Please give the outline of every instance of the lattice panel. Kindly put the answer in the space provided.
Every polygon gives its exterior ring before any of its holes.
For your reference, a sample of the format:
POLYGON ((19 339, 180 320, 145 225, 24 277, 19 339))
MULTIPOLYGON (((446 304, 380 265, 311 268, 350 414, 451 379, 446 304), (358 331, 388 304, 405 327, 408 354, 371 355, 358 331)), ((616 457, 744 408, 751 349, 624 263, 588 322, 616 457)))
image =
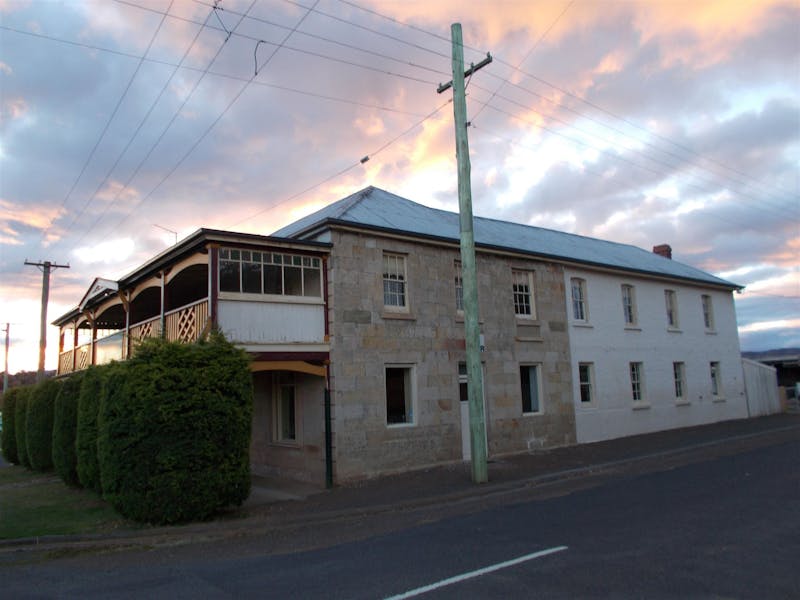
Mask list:
POLYGON ((177 327, 177 339, 183 342, 192 342, 197 339, 198 335, 194 307, 178 312, 177 327))

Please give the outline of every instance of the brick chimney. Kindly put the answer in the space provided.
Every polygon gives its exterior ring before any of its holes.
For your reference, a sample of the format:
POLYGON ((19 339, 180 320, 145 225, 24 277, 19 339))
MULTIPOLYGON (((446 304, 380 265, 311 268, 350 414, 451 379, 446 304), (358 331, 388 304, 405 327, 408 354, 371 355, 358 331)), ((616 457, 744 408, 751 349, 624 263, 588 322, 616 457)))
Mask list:
POLYGON ((653 251, 654 253, 669 259, 673 258, 672 257, 672 247, 668 244, 661 244, 653 247, 653 251))

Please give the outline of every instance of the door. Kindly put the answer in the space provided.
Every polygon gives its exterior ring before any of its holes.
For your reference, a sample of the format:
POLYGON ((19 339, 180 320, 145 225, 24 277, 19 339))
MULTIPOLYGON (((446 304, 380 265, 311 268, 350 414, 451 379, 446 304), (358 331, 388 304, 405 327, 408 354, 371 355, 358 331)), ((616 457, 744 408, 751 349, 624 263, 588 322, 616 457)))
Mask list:
MULTIPOLYGON (((471 447, 470 426, 466 362, 458 362, 458 369, 461 428, 462 452, 462 456, 463 460, 467 461, 471 460, 471 447)), ((487 430, 488 430, 487 405, 485 390, 485 370, 481 364, 484 395, 484 419, 487 426, 484 431, 488 455, 487 430)))

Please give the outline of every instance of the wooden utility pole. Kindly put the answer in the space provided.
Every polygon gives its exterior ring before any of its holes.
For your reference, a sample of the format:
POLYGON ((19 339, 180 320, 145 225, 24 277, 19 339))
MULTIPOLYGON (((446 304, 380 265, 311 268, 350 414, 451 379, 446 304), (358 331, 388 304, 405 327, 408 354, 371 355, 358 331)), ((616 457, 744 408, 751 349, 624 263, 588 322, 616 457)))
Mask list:
POLYGON ((472 65, 468 71, 464 72, 462 31, 460 23, 451 24, 452 45, 452 82, 441 85, 437 90, 439 94, 452 86, 455 128, 460 222, 460 242, 463 288, 463 298, 465 325, 467 380, 470 428, 471 469, 473 483, 484 483, 488 481, 488 469, 480 342, 480 336, 475 249, 471 193, 471 172, 468 142, 465 91, 465 78, 492 61, 490 54, 477 65, 472 65))
POLYGON ((45 366, 46 338, 47 322, 47 309, 49 297, 49 283, 51 271, 58 268, 69 268, 69 265, 61 265, 47 261, 35 263, 25 260, 25 265, 34 266, 41 269, 43 275, 41 305, 40 330, 39 359, 37 377, 37 381, 44 380, 45 366))

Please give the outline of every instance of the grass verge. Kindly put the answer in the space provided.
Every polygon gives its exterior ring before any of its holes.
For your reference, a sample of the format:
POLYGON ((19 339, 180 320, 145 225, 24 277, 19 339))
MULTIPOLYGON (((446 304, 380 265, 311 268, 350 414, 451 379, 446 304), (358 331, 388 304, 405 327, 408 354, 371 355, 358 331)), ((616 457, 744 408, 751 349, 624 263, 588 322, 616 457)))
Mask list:
POLYGON ((5 466, 0 469, 0 540, 5 540, 52 535, 99 534, 121 529, 134 529, 140 527, 118 515, 108 504, 91 491, 67 487, 57 475, 37 473, 18 466, 5 466))

